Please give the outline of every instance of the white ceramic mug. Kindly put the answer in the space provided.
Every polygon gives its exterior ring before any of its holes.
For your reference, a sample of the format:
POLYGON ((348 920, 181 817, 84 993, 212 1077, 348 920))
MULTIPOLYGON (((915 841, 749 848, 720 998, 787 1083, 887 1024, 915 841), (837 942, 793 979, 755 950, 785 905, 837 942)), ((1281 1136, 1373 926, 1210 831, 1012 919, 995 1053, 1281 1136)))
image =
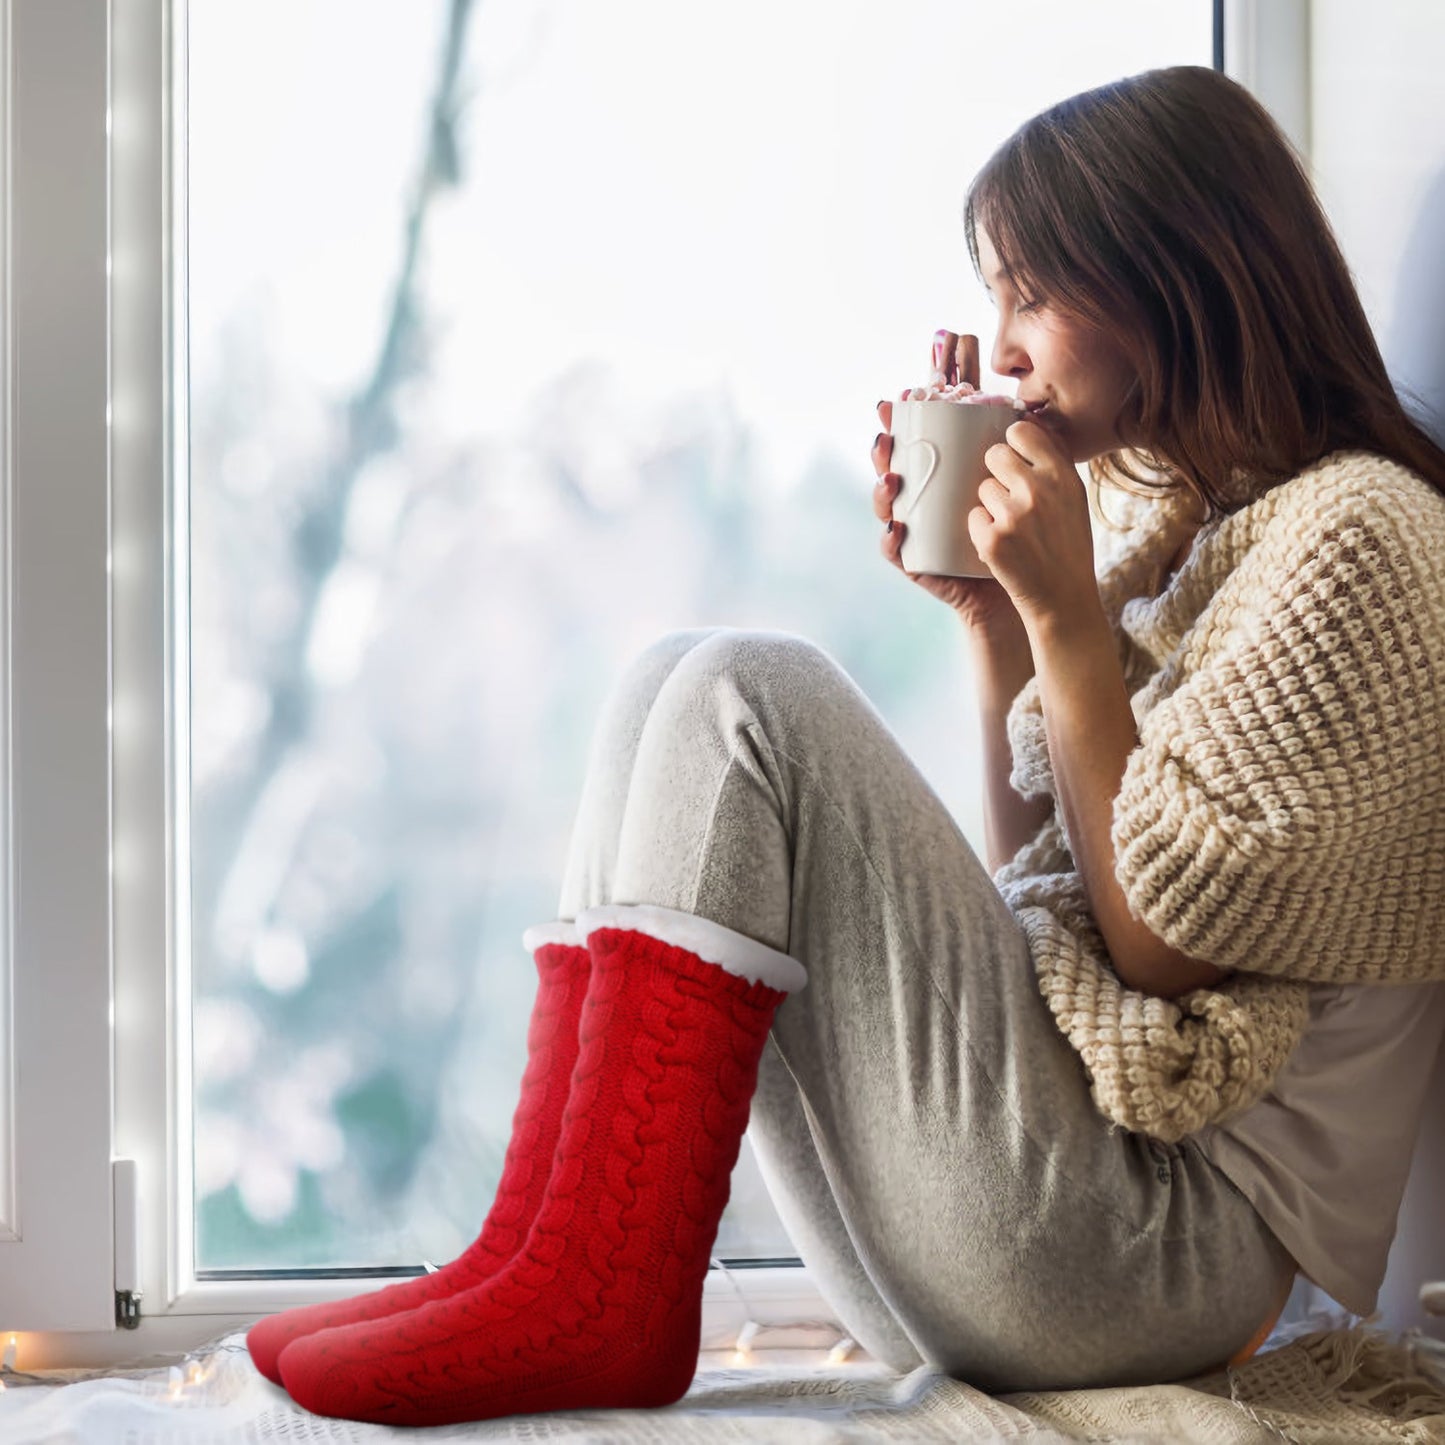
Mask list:
POLYGON ((989 473, 983 458, 989 447, 1004 440, 1008 427, 1022 415, 1010 402, 962 403, 942 400, 896 401, 892 409, 892 448, 889 470, 902 478, 891 513, 907 527, 899 556, 906 573, 985 578, 992 575, 972 544, 967 525, 968 514, 978 503, 978 486, 989 473))

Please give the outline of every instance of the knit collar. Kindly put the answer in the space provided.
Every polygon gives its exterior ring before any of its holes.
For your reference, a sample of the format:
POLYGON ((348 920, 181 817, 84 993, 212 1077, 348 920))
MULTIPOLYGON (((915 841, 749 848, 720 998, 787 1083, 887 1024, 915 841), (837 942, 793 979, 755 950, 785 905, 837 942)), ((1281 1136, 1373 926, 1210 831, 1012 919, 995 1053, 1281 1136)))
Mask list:
POLYGON ((1189 579, 1198 575, 1205 553, 1207 536, 1218 524, 1199 529, 1191 554, 1173 577, 1165 580, 1165 569, 1196 522, 1189 496, 1170 493, 1146 501, 1130 530, 1137 534, 1117 562, 1100 577, 1100 593, 1106 612, 1158 666, 1208 600, 1189 579))
POLYGON ((1162 582, 1165 567, 1188 531, 1185 525, 1162 532, 1158 544, 1150 551, 1148 578, 1154 583, 1147 591, 1124 602, 1120 614, 1120 627, 1157 667, 1174 652, 1190 627, 1198 618, 1233 565, 1228 530, 1235 516, 1207 524, 1199 530, 1189 555, 1174 576, 1162 582))

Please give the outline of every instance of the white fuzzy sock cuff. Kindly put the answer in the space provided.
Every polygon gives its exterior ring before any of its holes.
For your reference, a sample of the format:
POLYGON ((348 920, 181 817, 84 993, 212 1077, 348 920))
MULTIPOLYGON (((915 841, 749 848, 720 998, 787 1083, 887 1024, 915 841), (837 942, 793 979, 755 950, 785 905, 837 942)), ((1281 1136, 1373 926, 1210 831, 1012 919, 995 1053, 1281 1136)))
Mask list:
POLYGON ((523 933, 523 946, 528 953, 535 954, 538 948, 547 944, 563 944, 575 946, 585 946, 585 940, 573 922, 557 921, 551 923, 530 927, 523 933))
POLYGON ((604 905, 579 912, 576 925, 584 940, 593 931, 605 927, 638 931, 685 950, 740 977, 792 994, 807 985, 807 972, 801 963, 787 955, 704 917, 653 905, 604 905))

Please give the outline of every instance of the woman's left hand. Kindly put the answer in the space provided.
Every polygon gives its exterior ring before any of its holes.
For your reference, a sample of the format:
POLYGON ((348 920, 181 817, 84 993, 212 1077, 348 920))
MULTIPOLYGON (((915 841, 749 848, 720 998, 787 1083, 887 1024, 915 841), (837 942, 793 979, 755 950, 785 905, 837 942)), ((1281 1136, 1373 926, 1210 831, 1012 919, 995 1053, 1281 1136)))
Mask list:
POLYGON ((1059 619, 1076 619, 1099 606, 1087 493, 1071 459, 1045 425, 1022 419, 1008 427, 1005 442, 993 444, 984 455, 990 475, 979 485, 979 504, 968 514, 969 535, 980 557, 1008 593, 1029 630, 1059 619))

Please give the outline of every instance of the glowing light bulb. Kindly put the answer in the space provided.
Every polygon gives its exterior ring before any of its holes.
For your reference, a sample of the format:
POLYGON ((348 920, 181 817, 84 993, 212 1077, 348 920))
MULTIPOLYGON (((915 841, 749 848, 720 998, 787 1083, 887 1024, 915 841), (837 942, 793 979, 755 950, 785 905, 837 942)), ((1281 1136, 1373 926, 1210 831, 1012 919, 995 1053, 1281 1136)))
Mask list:
POLYGON ((856 1348, 856 1342, 850 1337, 845 1336, 836 1343, 827 1356, 826 1363, 830 1365, 843 1364, 856 1348))
POLYGON ((759 1332, 761 1328, 756 1321, 748 1320, 741 1329, 735 1345, 735 1350, 732 1362, 736 1365, 744 1365, 751 1362, 752 1358, 750 1347, 751 1342, 759 1332))
POLYGON ((12 1332, 9 1336, 3 1352, 3 1356, 0 1356, 0 1368, 10 1370, 15 1368, 16 1357, 18 1345, 17 1336, 12 1332))

